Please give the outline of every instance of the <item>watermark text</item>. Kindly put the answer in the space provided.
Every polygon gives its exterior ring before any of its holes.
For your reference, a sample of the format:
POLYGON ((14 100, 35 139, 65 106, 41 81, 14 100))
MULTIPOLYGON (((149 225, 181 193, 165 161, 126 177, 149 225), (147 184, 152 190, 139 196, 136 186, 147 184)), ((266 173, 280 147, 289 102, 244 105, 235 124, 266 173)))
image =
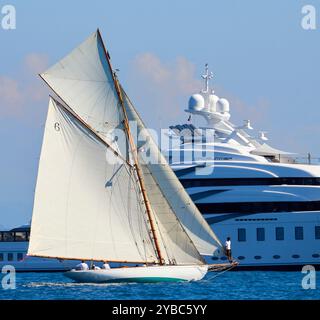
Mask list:
POLYGON ((16 10, 14 6, 9 4, 1 7, 1 17, 0 15, 1 23, 1 28, 4 30, 12 30, 16 29, 16 10))
POLYGON ((16 289, 16 272, 14 266, 10 265, 7 265, 3 267, 1 272, 4 274, 4 275, 1 281, 1 285, 3 290, 14 289, 16 289))
POLYGON ((303 278, 301 284, 303 289, 307 290, 312 289, 316 289, 316 272, 314 266, 310 265, 307 265, 303 267, 301 272, 304 274, 306 274, 303 278))
POLYGON ((301 22, 301 27, 305 30, 314 30, 317 28, 316 21, 316 8, 312 5, 306 5, 302 7, 301 12, 303 16, 301 22))

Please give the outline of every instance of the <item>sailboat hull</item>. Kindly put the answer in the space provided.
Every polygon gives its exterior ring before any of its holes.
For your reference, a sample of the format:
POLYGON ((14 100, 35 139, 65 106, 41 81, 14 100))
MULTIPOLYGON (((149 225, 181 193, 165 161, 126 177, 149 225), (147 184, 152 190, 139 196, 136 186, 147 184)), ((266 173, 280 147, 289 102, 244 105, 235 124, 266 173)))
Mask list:
POLYGON ((114 268, 107 270, 102 269, 100 270, 94 270, 80 271, 72 270, 65 273, 65 276, 77 282, 88 283, 98 283, 121 282, 170 282, 193 281, 201 280, 206 274, 208 270, 208 265, 198 266, 162 266, 132 267, 114 268))

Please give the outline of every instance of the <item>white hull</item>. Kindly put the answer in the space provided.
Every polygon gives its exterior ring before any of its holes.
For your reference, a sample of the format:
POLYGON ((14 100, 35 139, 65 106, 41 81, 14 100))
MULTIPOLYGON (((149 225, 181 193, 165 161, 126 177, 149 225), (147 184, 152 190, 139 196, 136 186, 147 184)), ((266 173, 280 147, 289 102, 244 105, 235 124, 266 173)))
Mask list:
POLYGON ((191 281, 197 281, 202 279, 206 274, 208 270, 208 265, 203 265, 201 266, 160 266, 138 267, 134 267, 114 268, 107 270, 97 270, 79 271, 73 270, 65 273, 65 276, 78 282, 87 283, 97 283, 120 282, 168 282, 191 281))
MULTIPOLYGON (((231 237, 233 257, 241 263, 237 269, 256 270, 301 270, 304 265, 312 265, 320 267, 320 254, 319 249, 320 229, 320 166, 286 165, 272 163, 262 164, 251 162, 215 161, 211 174, 207 176, 197 175, 191 166, 174 165, 175 169, 181 181, 192 198, 219 239, 225 241, 227 237, 231 237), (257 169, 267 172, 269 176, 279 175, 279 179, 287 179, 292 185, 279 181, 275 177, 268 186, 268 177, 262 177, 257 173, 257 169), (190 171, 178 172, 191 167, 190 171), (258 237, 258 230, 263 235, 258 237)), ((219 258, 206 257, 207 263, 224 263, 228 259, 223 256, 219 258)))
MULTIPOLYGON (((9 265, 14 267, 17 272, 42 272, 61 271, 65 271, 69 270, 81 261, 67 260, 63 260, 35 257, 27 256, 29 242, 25 240, 23 241, 15 241, 12 239, 0 240, 0 272, 3 267, 9 265)), ((2 233, 7 235, 10 233, 2 231, 2 233)), ((25 230, 29 230, 28 226, 25 230)))
MULTIPOLYGON (((273 213, 244 215, 236 217, 234 214, 219 215, 222 221, 215 223, 211 223, 211 227, 213 228, 220 239, 225 239, 229 236, 232 240, 232 255, 240 262, 239 269, 249 269, 294 270, 301 270, 304 265, 314 265, 319 267, 320 263, 319 240, 315 236, 315 226, 319 226, 320 216, 320 212, 279 212, 273 213), (299 240, 295 239, 295 227, 303 227, 303 239, 299 240), (257 228, 263 228, 265 233, 265 241, 257 241, 257 228), (284 240, 276 240, 276 228, 282 227, 284 231, 284 240), (239 241, 238 229, 245 229, 245 241, 239 241)), ((226 262, 226 257, 214 258, 208 257, 207 261, 211 263, 222 263, 226 262)), ((218 215, 206 215, 207 221, 216 219, 218 215)))

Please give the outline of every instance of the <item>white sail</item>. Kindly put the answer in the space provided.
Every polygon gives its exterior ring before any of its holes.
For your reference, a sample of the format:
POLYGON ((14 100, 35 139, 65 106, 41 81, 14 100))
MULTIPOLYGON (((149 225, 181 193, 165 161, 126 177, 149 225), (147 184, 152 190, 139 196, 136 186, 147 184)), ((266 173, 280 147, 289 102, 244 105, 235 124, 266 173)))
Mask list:
POLYGON ((112 131, 116 128, 122 128, 123 115, 119 111, 118 99, 108 58, 99 31, 97 31, 69 54, 42 74, 40 75, 52 89, 77 115, 100 135, 109 143, 113 144, 113 138, 112 131))
POLYGON ((190 265, 195 264, 199 265, 204 263, 203 259, 195 246, 186 232, 161 191, 149 169, 148 166, 140 163, 140 166, 143 173, 143 177, 147 191, 148 200, 150 201, 154 218, 156 222, 156 232, 158 236, 162 256, 166 264, 190 265))
POLYGON ((157 257, 145 217, 145 209, 142 205, 140 191, 129 166, 120 159, 115 159, 118 163, 112 165, 110 159, 117 157, 95 134, 56 101, 50 99, 49 107, 40 159, 33 214, 29 250, 28 255, 74 259, 140 262, 157 262, 157 257))
MULTIPOLYGON (((166 221, 167 230, 170 230, 170 224, 176 226, 171 216, 176 215, 182 224, 197 249, 201 254, 206 255, 218 254, 222 252, 222 246, 219 240, 201 214, 181 184, 165 159, 146 128, 135 109, 123 90, 122 91, 128 117, 130 121, 136 121, 137 125, 138 137, 143 142, 138 143, 139 155, 140 163, 143 169, 148 191, 148 195, 155 208, 156 216, 162 221, 166 221), (145 163, 145 155, 148 150, 150 153, 149 159, 157 160, 158 163, 145 163), (167 218, 159 218, 162 216, 166 217, 170 215, 171 219, 167 218), (140 146, 145 143, 143 147, 140 146)), ((184 250, 188 251, 187 246, 184 242, 179 240, 177 243, 185 246, 184 250)), ((191 250, 191 244, 188 249, 191 250)))
MULTIPOLYGON (((124 105, 118 94, 119 86, 114 81, 109 59, 98 31, 67 56, 41 76, 67 106, 62 106, 51 98, 46 126, 39 168, 32 222, 29 255, 75 259, 138 262, 159 262, 160 254, 166 264, 204 264, 201 254, 210 255, 222 246, 174 174, 150 136, 134 108, 124 93, 124 105), (125 124, 128 119, 137 121, 138 131, 148 143, 152 157, 157 157, 160 162, 153 164, 144 162, 144 151, 138 152, 138 162, 131 156, 132 167, 121 155, 114 154, 114 149, 119 150, 118 144, 108 132, 114 128, 124 129, 127 135, 132 135, 125 124)), ((136 148, 132 140, 125 138, 120 152, 129 159, 129 151, 133 152, 136 148)))

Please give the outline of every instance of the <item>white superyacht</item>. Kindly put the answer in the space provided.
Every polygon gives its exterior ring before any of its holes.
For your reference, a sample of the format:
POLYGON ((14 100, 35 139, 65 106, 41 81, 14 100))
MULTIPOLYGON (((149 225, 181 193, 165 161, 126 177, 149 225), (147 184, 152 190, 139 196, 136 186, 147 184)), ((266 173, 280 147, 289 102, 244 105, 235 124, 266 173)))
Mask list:
MULTIPOLYGON (((180 181, 217 235, 222 241, 230 236, 232 243, 232 255, 240 262, 239 269, 281 269, 285 270, 298 269, 307 264, 319 266, 320 260, 320 166, 312 164, 310 153, 306 158, 307 164, 299 163, 293 154, 276 149, 267 143, 266 133, 261 131, 255 135, 249 120, 245 120, 244 126, 237 126, 230 121, 230 105, 226 99, 220 98, 209 87, 209 81, 212 77, 207 64, 204 76, 205 87, 202 91, 191 96, 187 111, 189 118, 186 124, 170 126, 171 147, 164 153, 180 181), (204 118, 207 124, 202 127, 195 127, 190 120, 195 116, 204 118), (206 131, 206 139, 202 138, 206 131)), ((227 257, 215 258, 223 261, 227 257)))
POLYGON ((31 257, 27 256, 27 252, 29 244, 30 230, 30 225, 24 225, 8 230, 0 230, 0 270, 9 265, 14 267, 17 272, 41 272, 64 271, 68 270, 75 265, 75 261, 54 259, 40 258, 31 257))

